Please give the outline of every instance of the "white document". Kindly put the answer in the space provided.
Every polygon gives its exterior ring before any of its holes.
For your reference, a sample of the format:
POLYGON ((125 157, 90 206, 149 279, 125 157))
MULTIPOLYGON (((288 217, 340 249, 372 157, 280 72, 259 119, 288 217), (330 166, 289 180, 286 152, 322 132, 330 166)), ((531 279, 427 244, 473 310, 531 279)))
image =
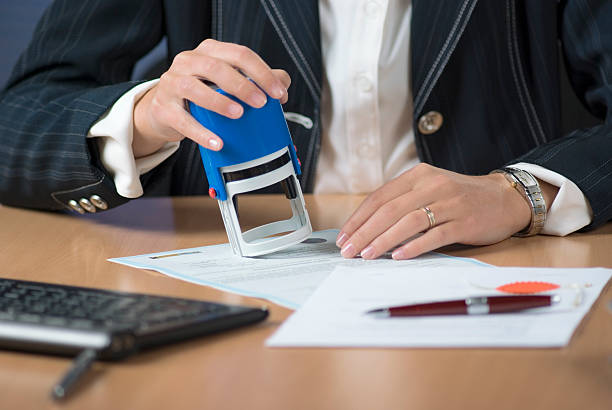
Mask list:
POLYGON ((603 268, 587 269, 503 268, 487 267, 407 269, 399 266, 385 266, 362 271, 340 266, 324 281, 309 300, 282 325, 266 344, 275 347, 558 347, 567 345, 573 332, 592 305, 611 276, 612 270, 603 268), (561 302, 555 306, 504 314, 377 318, 364 313, 372 309, 409 304, 500 294, 495 288, 515 281, 542 281, 557 284, 561 287, 549 293, 561 295, 561 302))
POLYGON ((429 266, 488 266, 474 259, 453 257, 441 254, 431 253, 412 260, 402 261, 394 261, 387 255, 376 260, 343 259, 335 243, 338 230, 327 230, 313 233, 311 237, 303 242, 272 254, 257 257, 245 258, 234 255, 228 243, 216 245, 151 254, 109 259, 113 262, 138 268, 154 270, 172 277, 242 295, 267 299, 283 306, 294 309, 300 306, 312 293, 323 279, 327 277, 336 266, 345 266, 360 270, 383 266, 400 266, 404 269, 429 266))

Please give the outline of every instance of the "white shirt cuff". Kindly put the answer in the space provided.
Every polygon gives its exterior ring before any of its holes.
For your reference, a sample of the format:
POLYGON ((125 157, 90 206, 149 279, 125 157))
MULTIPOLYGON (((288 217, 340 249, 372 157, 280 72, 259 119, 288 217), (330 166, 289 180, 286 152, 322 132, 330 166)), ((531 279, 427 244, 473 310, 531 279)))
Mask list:
POLYGON ((511 166, 531 173, 535 177, 559 188, 559 190, 552 204, 547 204, 547 215, 545 223, 541 233, 550 235, 561 236, 567 235, 589 224, 592 220, 592 210, 586 198, 582 192, 572 181, 557 173, 537 165, 526 163, 520 163, 511 166))
POLYGON ((133 134, 133 113, 136 102, 160 80, 156 79, 135 86, 118 99, 109 109, 91 128, 87 136, 89 138, 98 138, 98 144, 101 162, 108 171, 112 175, 118 194, 127 198, 136 198, 143 195, 143 190, 139 176, 154 168, 174 153, 178 149, 180 142, 169 142, 157 151, 147 156, 135 159, 132 148, 133 134))

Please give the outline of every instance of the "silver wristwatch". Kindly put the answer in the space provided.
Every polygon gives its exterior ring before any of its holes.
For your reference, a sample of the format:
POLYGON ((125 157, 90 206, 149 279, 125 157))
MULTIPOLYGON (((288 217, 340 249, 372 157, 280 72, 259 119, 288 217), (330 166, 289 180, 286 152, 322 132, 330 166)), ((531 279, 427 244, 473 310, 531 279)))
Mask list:
POLYGON ((531 221, 528 227, 521 231, 514 234, 514 236, 524 237, 538 234, 543 227, 546 219, 547 209, 546 204, 539 185, 537 179, 528 172, 516 168, 506 167, 501 169, 492 171, 492 173, 502 173, 515 189, 519 191, 530 206, 531 210, 531 221))

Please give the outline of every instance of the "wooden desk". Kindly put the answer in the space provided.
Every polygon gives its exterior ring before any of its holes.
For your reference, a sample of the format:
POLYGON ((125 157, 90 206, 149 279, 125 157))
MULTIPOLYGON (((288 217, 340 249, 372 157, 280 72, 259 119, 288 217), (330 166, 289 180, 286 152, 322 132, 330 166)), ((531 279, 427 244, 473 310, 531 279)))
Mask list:
MULTIPOLYGON (((395 409, 612 409, 612 312, 607 308, 612 292, 608 287, 578 330, 568 348, 560 349, 267 349, 263 342, 291 312, 272 304, 270 320, 261 325, 154 350, 117 363, 96 363, 70 400, 58 406, 49 399, 50 389, 71 362, 66 358, 0 351, 0 409, 38 409, 55 408, 80 409, 395 409)), ((258 305, 263 301, 236 296, 152 273, 109 263, 107 258, 213 244, 227 241, 215 202, 205 197, 142 199, 102 214, 79 217, 0 207, 0 276, 68 284, 258 305)), ((497 265, 575 267, 598 266, 612 267, 612 223, 588 234, 575 234, 565 238, 549 237, 513 238, 489 247, 449 249, 447 253, 475 258, 497 265)), ((362 198, 339 196, 308 197, 307 202, 314 229, 337 228, 362 198)), ((279 207, 287 202, 260 196, 241 201, 242 219, 247 225, 278 217, 279 207)))

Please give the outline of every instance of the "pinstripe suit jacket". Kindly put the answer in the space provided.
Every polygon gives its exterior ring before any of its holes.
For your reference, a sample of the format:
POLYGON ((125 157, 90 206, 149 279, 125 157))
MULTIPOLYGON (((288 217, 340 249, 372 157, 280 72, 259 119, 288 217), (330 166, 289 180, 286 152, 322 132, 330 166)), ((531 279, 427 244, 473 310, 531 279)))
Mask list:
MULTIPOLYGON (((413 0, 411 83, 414 97, 414 119, 433 109, 443 114, 445 123, 437 133, 422 136, 415 124, 415 136, 419 155, 422 161, 462 173, 480 174, 517 160, 538 164, 568 177, 584 192, 593 210, 593 227, 612 219, 612 2, 604 0, 483 0, 413 0), (562 42, 567 67, 577 94, 593 114, 602 120, 601 125, 561 136, 557 42, 562 42)), ((322 72, 317 0, 165 0, 57 0, 45 13, 27 50, 21 57, 0 100, 0 203, 49 210, 65 209, 69 200, 100 194, 112 207, 127 201, 116 193, 112 179, 99 161, 95 144, 85 138, 90 127, 120 96, 135 84, 129 80, 134 63, 167 35, 170 59, 182 50, 191 49, 207 37, 246 45, 260 54, 272 67, 285 68, 293 79, 287 110, 304 114, 314 120, 313 128, 289 125, 303 164, 302 186, 310 192, 320 146, 319 108, 322 72)), ((206 193, 207 186, 195 145, 185 140, 177 153, 141 178, 147 195, 192 194, 206 193)))

